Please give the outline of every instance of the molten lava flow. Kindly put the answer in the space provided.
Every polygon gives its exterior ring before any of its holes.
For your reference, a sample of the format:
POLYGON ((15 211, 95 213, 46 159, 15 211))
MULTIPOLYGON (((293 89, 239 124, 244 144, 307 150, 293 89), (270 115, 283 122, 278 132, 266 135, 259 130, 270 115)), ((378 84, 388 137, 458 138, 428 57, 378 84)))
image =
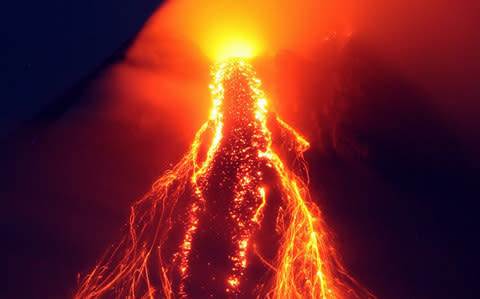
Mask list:
POLYGON ((118 298, 366 298, 373 296, 359 286, 345 271, 338 261, 318 208, 309 196, 307 185, 308 175, 302 155, 310 144, 294 130, 267 110, 267 101, 251 66, 242 59, 231 59, 215 65, 211 84, 213 107, 210 118, 197 133, 190 150, 176 166, 161 177, 153 186, 152 191, 132 206, 129 230, 118 246, 113 247, 82 282, 75 298, 113 297, 118 298))

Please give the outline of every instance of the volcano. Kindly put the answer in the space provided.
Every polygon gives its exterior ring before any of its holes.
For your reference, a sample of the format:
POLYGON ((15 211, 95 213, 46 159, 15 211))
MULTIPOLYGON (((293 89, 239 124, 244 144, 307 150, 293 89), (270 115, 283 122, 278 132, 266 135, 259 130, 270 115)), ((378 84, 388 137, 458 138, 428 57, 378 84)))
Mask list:
MULTIPOLYGON (((307 280, 276 279, 285 252, 285 230, 293 222, 286 216, 289 205, 279 172, 288 176, 287 184, 294 179, 310 214, 317 220, 325 219, 337 234, 335 242, 326 242, 343 254, 343 263, 354 276, 381 298, 434 298, 451 297, 474 298, 476 250, 471 245, 478 177, 466 158, 465 149, 451 129, 429 104, 433 98, 392 65, 376 56, 374 48, 356 35, 343 48, 334 39, 326 40, 312 60, 306 60, 292 53, 282 52, 273 58, 268 71, 252 60, 268 99, 264 118, 268 132, 241 130, 251 151, 264 151, 265 139, 271 136, 271 150, 282 162, 284 171, 266 165, 273 155, 256 156, 254 168, 262 172, 236 213, 249 223, 245 269, 241 259, 235 268, 243 233, 230 214, 234 207, 234 190, 218 195, 221 183, 235 190, 237 176, 223 176, 220 170, 235 172, 238 168, 222 166, 222 162, 234 158, 234 128, 242 127, 243 120, 259 124, 253 113, 258 107, 258 98, 248 96, 247 77, 224 85, 223 101, 213 110, 223 114, 221 136, 207 168, 202 168, 215 139, 220 118, 209 116, 208 75, 209 62, 190 44, 184 45, 159 34, 153 42, 136 38, 134 43, 144 56, 132 55, 130 43, 97 71, 62 97, 33 123, 3 144, 1 149, 2 255, 5 259, 4 280, 7 286, 0 289, 1 298, 70 298, 74 295, 100 293, 105 298, 126 295, 134 278, 136 295, 171 296, 217 295, 223 297, 274 296, 290 286, 279 281, 297 283, 307 280), (311 146, 304 154, 310 170, 309 176, 301 158, 307 146, 278 116, 286 120, 307 138, 311 146), (170 169, 155 185, 145 198, 133 205, 132 223, 128 221, 131 206, 166 169, 170 169), (153 246, 157 228, 161 231, 157 243, 163 242, 162 255, 153 246), (131 273, 140 266, 147 266, 150 286, 146 285, 145 271, 131 273), (122 279, 112 280, 123 260, 122 279), (254 138, 248 134, 260 134, 259 144, 252 148, 254 138), (144 259, 133 266, 126 256, 144 259), (187 232, 198 219, 188 244, 187 232), (101 254, 113 243, 116 253, 108 249, 104 259, 101 254), (242 87, 246 92, 228 93, 242 87), (105 276, 91 275, 97 269, 105 276), (135 247, 129 232, 134 232, 135 247), (199 209, 192 214, 195 202, 199 209), (192 147, 197 154, 192 159, 192 147)), ((344 290, 357 288, 333 261, 331 276, 346 280, 344 290)), ((329 235, 321 221, 315 221, 316 236, 329 235)), ((242 154, 235 163, 239 166, 247 160, 242 154)), ((335 291, 335 281, 323 289, 335 291)), ((328 257, 337 256, 332 248, 326 251, 328 257)), ((211 85, 216 91, 215 74, 211 85)))

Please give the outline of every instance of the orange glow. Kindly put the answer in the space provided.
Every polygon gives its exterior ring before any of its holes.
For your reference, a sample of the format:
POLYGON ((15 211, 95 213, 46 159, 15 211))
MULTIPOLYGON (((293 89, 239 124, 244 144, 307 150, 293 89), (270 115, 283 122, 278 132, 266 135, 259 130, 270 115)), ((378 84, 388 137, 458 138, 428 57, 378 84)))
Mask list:
POLYGON ((213 61, 224 61, 230 58, 251 58, 260 54, 264 51, 264 47, 254 28, 250 29, 244 24, 235 25, 230 22, 226 21, 218 26, 213 26, 203 32, 201 37, 198 42, 204 53, 213 61))
MULTIPOLYGON (((208 283, 214 281, 222 286, 221 290, 212 290, 209 296, 221 295, 236 298, 246 293, 255 298, 374 298, 371 294, 358 285, 345 271, 337 257, 319 209, 310 197, 307 183, 308 175, 302 153, 310 147, 308 141, 276 116, 274 121, 291 146, 288 150, 293 151, 305 169, 305 179, 289 168, 273 149, 269 117, 268 101, 261 88, 261 83, 249 63, 239 58, 216 63, 212 72, 213 81, 210 86, 213 104, 209 120, 197 132, 190 150, 176 166, 161 177, 153 186, 152 191, 132 207, 128 233, 117 247, 113 247, 92 271, 85 277, 75 298, 95 298, 103 295, 118 298, 187 298, 191 297, 192 279, 199 277, 208 283), (215 228, 229 245, 228 250, 222 270, 206 281, 204 269, 195 268, 200 254, 198 236, 206 232, 199 228, 210 220, 204 215, 211 215, 225 220, 228 226, 215 228), (272 200, 267 192, 264 171, 274 173, 277 182, 268 188, 278 188, 281 194, 275 230, 279 238, 278 250, 275 258, 266 259, 258 249, 263 243, 257 236, 258 232, 265 228, 263 223, 265 212, 272 200), (266 270, 266 281, 258 282, 254 286, 248 285, 248 267, 258 259, 266 270), (178 247, 170 257, 165 253, 169 245, 168 241, 175 227, 184 232, 178 247), (221 192, 225 191, 221 186, 222 182, 231 182, 231 197, 217 199, 217 193, 208 195, 215 188, 221 192), (225 214, 219 215, 209 210, 213 206, 211 200, 219 200, 228 206, 225 214), (186 204, 187 218, 180 220, 180 226, 176 225, 176 208, 186 204), (184 202, 185 190, 192 190, 192 195, 184 202), (236 171, 233 176, 221 175, 230 169, 236 171), (223 167, 226 162, 236 164, 234 168, 223 167), (207 148, 206 153, 201 154, 203 148, 207 148)), ((209 261, 203 265, 211 266, 209 261)))
POLYGON ((238 1, 213 1, 171 0, 161 7, 150 19, 141 33, 152 41, 166 33, 193 43, 208 57, 213 61, 234 57, 247 58, 265 54, 269 55, 284 50, 288 50, 307 55, 312 54, 316 46, 323 41, 326 35, 333 30, 343 32, 344 22, 333 21, 331 17, 341 9, 346 15, 350 5, 344 1, 304 1, 300 2, 267 0, 263 1, 250 0, 238 1))
POLYGON ((255 46, 254 42, 250 42, 243 38, 233 38, 225 37, 223 40, 217 41, 213 43, 212 49, 207 50, 211 56, 219 60, 224 60, 230 58, 250 58, 256 55, 258 50, 255 46))

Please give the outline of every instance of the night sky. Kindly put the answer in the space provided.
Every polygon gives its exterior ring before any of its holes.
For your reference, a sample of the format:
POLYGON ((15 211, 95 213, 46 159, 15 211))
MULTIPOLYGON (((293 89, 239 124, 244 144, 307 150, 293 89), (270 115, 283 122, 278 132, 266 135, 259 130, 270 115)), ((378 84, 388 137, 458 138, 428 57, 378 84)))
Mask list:
POLYGON ((2 45, 0 52, 2 69, 1 76, 0 136, 4 136, 23 121, 32 117, 55 98, 59 96, 92 71, 141 28, 145 21, 162 1, 149 0, 140 2, 130 1, 88 1, 23 1, 11 2, 3 6, 0 14, 2 45))
MULTIPOLYGON (((347 40, 333 38, 318 44, 312 57, 306 58, 290 49, 280 49, 274 56, 260 57, 254 62, 266 91, 279 114, 308 138, 313 146, 305 156, 310 168, 312 192, 336 238, 337 246, 347 268, 361 283, 380 298, 476 298, 479 278, 477 253, 480 146, 479 78, 480 68, 479 8, 473 1, 422 3, 409 10, 406 4, 388 5, 373 0, 367 1, 373 17, 360 19, 357 31, 347 40)), ((71 298, 77 285, 77 273, 86 274, 108 246, 118 240, 125 226, 131 204, 147 192, 154 180, 181 158, 209 110, 209 62, 196 44, 174 35, 134 38, 159 5, 159 1, 44 1, 14 2, 3 5, 0 15, 3 45, 1 49, 0 164, 0 195, 2 216, 0 220, 2 270, 0 298, 71 298)))

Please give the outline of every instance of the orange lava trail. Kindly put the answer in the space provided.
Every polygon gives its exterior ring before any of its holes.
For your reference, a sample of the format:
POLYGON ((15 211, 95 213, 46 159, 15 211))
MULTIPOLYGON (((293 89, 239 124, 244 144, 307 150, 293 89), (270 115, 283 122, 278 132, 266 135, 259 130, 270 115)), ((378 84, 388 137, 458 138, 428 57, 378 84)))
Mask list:
POLYGON ((153 186, 151 192, 132 206, 129 229, 119 244, 111 248, 92 271, 82 279, 75 298, 313 298, 375 298, 348 275, 340 263, 318 207, 310 197, 308 186, 308 172, 303 156, 309 145, 308 141, 280 119, 268 111, 266 98, 251 65, 243 59, 232 59, 216 64, 213 69, 213 81, 211 85, 213 108, 209 119, 197 133, 189 151, 173 169, 166 172, 153 186), (273 144, 274 134, 271 126, 275 126, 280 133, 282 145, 288 147, 286 151, 294 152, 294 160, 301 163, 297 170, 283 159, 273 144), (271 242, 276 249, 275 256, 268 256, 265 243, 260 236, 265 235, 274 230, 277 236, 271 242), (212 249, 216 243, 227 251, 214 254, 201 248, 209 245, 212 249), (273 230, 266 227, 270 218, 275 220, 273 230), (262 279, 256 280, 255 271, 259 269, 262 279), (218 231, 211 232, 211 227, 218 227, 218 231), (217 210, 224 213, 219 216, 217 210), (221 193, 225 198, 218 198, 221 193))

